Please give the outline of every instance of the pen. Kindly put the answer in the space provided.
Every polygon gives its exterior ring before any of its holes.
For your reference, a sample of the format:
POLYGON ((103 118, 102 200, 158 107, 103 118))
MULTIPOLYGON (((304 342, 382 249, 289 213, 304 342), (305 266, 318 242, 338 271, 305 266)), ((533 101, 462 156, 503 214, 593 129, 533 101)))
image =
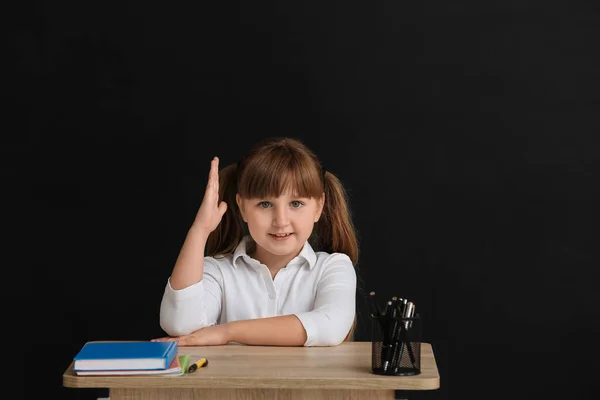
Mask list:
POLYGON ((189 373, 191 373, 195 371, 199 368, 201 368, 207 365, 208 364, 208 360, 205 358, 201 358, 201 359, 194 363, 195 364, 190 365, 187 371, 189 373))
POLYGON ((371 293, 370 291, 369 301, 369 305, 371 309, 371 315, 375 317, 377 317, 381 316, 381 312, 376 302, 375 297, 375 293, 373 290, 371 293))
POLYGON ((405 311, 406 313, 407 302, 408 304, 408 299, 404 298, 401 305, 401 311, 402 309, 401 315, 404 316, 405 311))
POLYGON ((392 302, 391 300, 387 302, 384 309, 383 314, 387 316, 388 314, 389 316, 390 307, 392 306, 392 302))
POLYGON ((398 300, 394 297, 393 300, 389 302, 388 320, 389 322, 386 328, 388 331, 387 333, 389 336, 388 346, 386 348, 385 343, 381 346, 385 348, 384 357, 383 367, 383 371, 386 372, 390 366, 390 363, 393 363, 393 359, 398 344, 395 340, 400 323, 397 318, 398 309, 395 303, 398 300))
MULTIPOLYGON (((398 361, 401 362, 403 350, 404 346, 407 349, 411 362, 414 368, 416 362, 415 357, 409 338, 408 331, 412 324, 411 321, 404 321, 403 339, 401 340, 401 344, 400 353, 398 361)), ((406 318, 412 318, 414 315, 415 306, 413 302, 407 302, 407 303, 403 317, 406 318)))
MULTIPOLYGON (((401 356, 403 351, 404 343, 402 342, 404 329, 403 330, 404 322, 397 322, 397 323, 393 332, 392 340, 395 345, 391 363, 391 368, 397 369, 398 365, 401 361, 401 356)), ((405 317, 406 306, 405 306, 408 302, 408 300, 403 298, 399 298, 397 303, 396 310, 397 315, 400 319, 405 317)))
MULTIPOLYGON (((398 298, 395 296, 394 295, 391 299, 391 300, 388 312, 390 312, 391 313, 393 308, 397 308, 398 298)), ((396 315, 396 311, 395 310, 393 315, 396 315)))
MULTIPOLYGON (((414 314, 414 303, 412 302, 408 302, 404 311, 403 318, 411 318, 414 314)), ((409 327, 409 321, 404 321, 405 328, 408 329, 409 327)))
MULTIPOLYGON (((412 350, 407 342, 408 338, 408 330, 410 326, 408 321, 404 321, 399 324, 399 329, 396 330, 396 336, 392 339, 397 345, 394 350, 394 353, 392 358, 391 367, 397 370, 402 363, 402 355, 404 351, 404 346, 409 346, 409 356, 411 356, 411 361, 415 354, 412 354, 412 350)), ((403 319, 412 317, 412 314, 414 310, 414 303, 407 301, 407 306, 402 310, 399 306, 399 317, 403 319)))

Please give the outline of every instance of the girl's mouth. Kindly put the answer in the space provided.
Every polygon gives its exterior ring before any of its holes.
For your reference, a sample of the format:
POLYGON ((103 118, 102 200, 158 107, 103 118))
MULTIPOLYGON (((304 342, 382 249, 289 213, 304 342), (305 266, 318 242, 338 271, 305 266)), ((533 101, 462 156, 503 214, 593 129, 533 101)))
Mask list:
POLYGON ((282 234, 268 234, 271 236, 275 239, 278 240, 283 240, 290 237, 293 234, 291 233, 284 233, 282 234))

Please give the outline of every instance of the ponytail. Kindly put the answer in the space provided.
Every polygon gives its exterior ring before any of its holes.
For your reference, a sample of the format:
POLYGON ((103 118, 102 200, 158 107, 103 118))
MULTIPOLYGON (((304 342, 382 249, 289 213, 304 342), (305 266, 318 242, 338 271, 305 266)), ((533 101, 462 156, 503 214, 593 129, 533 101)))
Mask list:
POLYGON ((328 171, 323 175, 325 199, 324 208, 320 218, 315 227, 316 239, 318 243, 317 248, 328 253, 339 252, 348 255, 354 266, 358 261, 358 241, 355 227, 352 221, 350 208, 348 204, 348 197, 339 179, 333 174, 328 171))

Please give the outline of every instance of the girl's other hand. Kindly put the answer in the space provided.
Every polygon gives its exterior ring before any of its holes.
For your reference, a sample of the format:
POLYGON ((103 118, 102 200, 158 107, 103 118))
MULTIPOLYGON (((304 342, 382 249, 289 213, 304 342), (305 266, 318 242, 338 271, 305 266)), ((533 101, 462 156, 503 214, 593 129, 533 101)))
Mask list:
POLYGON ((214 231, 221 221, 223 216, 227 209, 227 204, 223 201, 219 202, 219 161, 218 157, 214 157, 211 163, 207 186, 202 203, 198 211, 192 227, 204 232, 207 235, 214 231))
POLYGON ((229 339, 227 333, 227 329, 225 325, 216 325, 203 328, 190 334, 176 337, 165 337, 150 340, 153 342, 167 342, 176 341, 179 346, 203 346, 224 345, 228 343, 229 339))

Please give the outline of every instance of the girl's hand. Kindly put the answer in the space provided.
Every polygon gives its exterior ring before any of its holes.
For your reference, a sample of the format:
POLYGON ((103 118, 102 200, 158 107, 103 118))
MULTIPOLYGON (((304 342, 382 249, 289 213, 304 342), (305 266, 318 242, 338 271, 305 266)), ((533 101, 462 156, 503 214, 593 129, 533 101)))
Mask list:
POLYGON ((207 235, 214 231, 221 221, 223 216, 227 209, 227 204, 221 200, 219 205, 219 175, 218 171, 219 161, 218 157, 214 157, 211 164, 207 186, 202 203, 197 213, 195 220, 193 224, 193 228, 202 231, 207 235))
POLYGON ((216 325, 203 328, 192 333, 191 334, 177 337, 167 337, 152 339, 153 342, 165 342, 176 341, 179 346, 201 346, 224 345, 230 341, 228 336, 226 324, 222 325, 216 325))

